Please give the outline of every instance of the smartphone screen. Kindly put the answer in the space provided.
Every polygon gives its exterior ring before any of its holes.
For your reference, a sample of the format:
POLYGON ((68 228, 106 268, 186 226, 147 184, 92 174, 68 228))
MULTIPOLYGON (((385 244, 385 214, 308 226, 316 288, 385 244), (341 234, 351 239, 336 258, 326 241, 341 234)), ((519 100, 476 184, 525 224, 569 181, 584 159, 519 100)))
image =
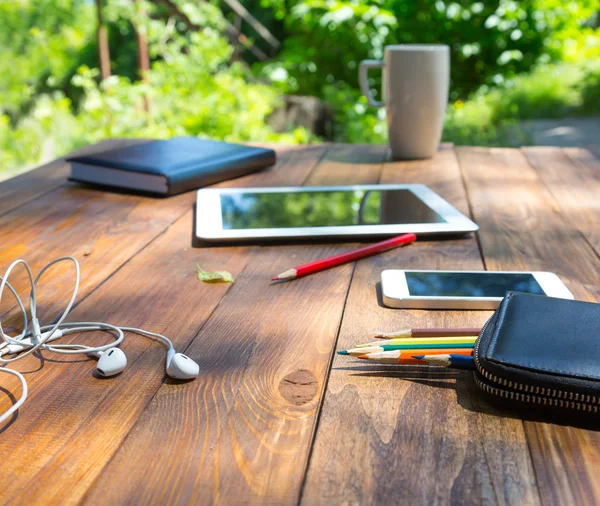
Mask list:
POLYGON ((498 273, 488 272, 472 273, 450 272, 423 272, 405 271, 406 280, 408 286, 409 296, 450 297, 504 297, 508 291, 514 291, 545 295, 541 287, 532 274, 524 273, 498 273))
POLYGON ((422 224, 446 223, 445 219, 432 209, 410 190, 406 189, 389 190, 305 191, 287 193, 267 192, 224 194, 220 195, 223 229, 254 229, 358 226, 397 224, 422 224))

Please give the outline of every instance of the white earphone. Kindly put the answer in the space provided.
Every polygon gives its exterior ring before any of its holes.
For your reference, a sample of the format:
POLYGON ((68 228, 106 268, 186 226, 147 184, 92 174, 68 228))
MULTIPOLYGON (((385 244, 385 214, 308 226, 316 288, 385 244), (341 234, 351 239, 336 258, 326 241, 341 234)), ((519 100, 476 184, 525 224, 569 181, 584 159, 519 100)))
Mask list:
POLYGON ((96 368, 97 372, 103 377, 110 377, 121 373, 125 368, 127 364, 127 359, 125 353, 119 348, 114 347, 107 351, 103 352, 98 352, 91 354, 93 355, 100 356, 96 368))
POLYGON ((199 372, 199 365, 187 356, 181 353, 177 353, 173 350, 170 350, 167 355, 167 363, 166 372, 170 377, 183 380, 192 379, 198 376, 199 372))
POLYGON ((100 377, 109 377, 118 375, 126 368, 127 360, 125 353, 118 347, 124 339, 124 332, 130 332, 162 340, 167 347, 166 374, 174 379, 187 380, 196 378, 199 374, 199 365, 187 356, 176 352, 171 341, 165 336, 133 327, 118 327, 107 323, 91 322, 64 322, 75 301, 80 281, 80 271, 79 264, 75 258, 69 256, 56 259, 45 266, 34 280, 28 264, 23 260, 17 260, 10 265, 0 283, 0 303, 6 286, 16 299, 23 317, 23 331, 18 336, 9 336, 5 334, 0 317, 0 336, 4 342, 0 341, 0 371, 17 376, 22 384, 22 397, 8 410, 0 415, 0 423, 7 419, 25 402, 28 392, 27 384, 23 375, 18 372, 2 366, 21 359, 39 349, 65 354, 83 354, 98 358, 96 370, 100 377), (63 261, 70 261, 74 263, 76 276, 73 292, 65 310, 57 321, 53 325, 40 326, 37 316, 37 308, 36 285, 44 273, 52 266, 63 261), (92 347, 80 344, 49 344, 66 335, 87 331, 106 331, 117 336, 114 342, 102 346, 92 347), (29 322, 25 308, 17 293, 7 280, 13 268, 19 264, 23 265, 28 275, 31 287, 30 296, 30 306, 31 322, 29 322), (17 355, 12 358, 7 358, 8 355, 17 355), (27 330, 30 323, 31 329, 27 330))

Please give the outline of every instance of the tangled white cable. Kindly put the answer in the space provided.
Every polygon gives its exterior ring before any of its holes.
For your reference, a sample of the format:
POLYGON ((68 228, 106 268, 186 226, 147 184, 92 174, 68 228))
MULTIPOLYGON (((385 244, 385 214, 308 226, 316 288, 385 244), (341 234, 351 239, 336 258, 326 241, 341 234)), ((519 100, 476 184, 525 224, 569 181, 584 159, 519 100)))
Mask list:
POLYGON ((113 376, 123 371, 127 363, 125 355, 121 349, 116 347, 124 340, 124 332, 132 332, 148 337, 158 338, 166 344, 167 348, 166 372, 168 376, 178 379, 195 379, 199 373, 199 365, 188 357, 176 352, 171 341, 165 336, 133 327, 120 327, 105 323, 95 322, 64 322, 75 301, 80 281, 80 270, 78 261, 74 257, 67 256, 56 259, 45 266, 34 279, 30 268, 24 260, 17 260, 10 265, 0 282, 0 303, 6 287, 11 291, 17 301, 23 317, 23 330, 18 336, 10 336, 5 333, 0 319, 0 372, 12 374, 22 382, 22 397, 9 409, 0 415, 0 424, 8 418, 24 404, 28 393, 27 382, 22 374, 6 367, 5 365, 23 358, 39 349, 65 354, 81 354, 98 357, 97 371, 102 376, 113 376), (64 311, 54 324, 41 326, 37 317, 37 284, 45 272, 54 265, 67 260, 74 264, 76 276, 72 295, 64 311), (104 331, 116 334, 115 341, 105 345, 93 347, 81 344, 48 344, 66 335, 90 331, 104 331), (7 282, 13 268, 20 264, 24 265, 31 286, 30 297, 30 304, 31 326, 24 305, 14 288, 7 282), (17 355, 7 359, 6 355, 17 355))

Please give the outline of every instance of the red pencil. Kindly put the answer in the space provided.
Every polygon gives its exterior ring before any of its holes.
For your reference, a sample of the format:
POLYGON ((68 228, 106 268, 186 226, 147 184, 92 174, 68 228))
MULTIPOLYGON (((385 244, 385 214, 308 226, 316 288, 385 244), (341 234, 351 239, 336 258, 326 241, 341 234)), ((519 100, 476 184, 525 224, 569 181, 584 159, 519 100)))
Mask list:
POLYGON ((293 279, 304 276, 369 256, 410 243, 416 240, 416 235, 411 233, 399 236, 352 251, 340 254, 324 259, 319 260, 290 269, 272 278, 273 281, 287 279, 293 279))

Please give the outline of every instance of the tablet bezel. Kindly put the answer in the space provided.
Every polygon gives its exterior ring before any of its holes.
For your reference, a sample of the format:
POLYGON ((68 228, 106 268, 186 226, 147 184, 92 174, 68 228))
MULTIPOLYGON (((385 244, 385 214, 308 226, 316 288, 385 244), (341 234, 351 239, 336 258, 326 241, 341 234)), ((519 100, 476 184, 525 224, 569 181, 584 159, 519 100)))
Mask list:
POLYGON ((196 220, 196 237, 202 240, 235 240, 322 237, 345 237, 392 236, 404 233, 427 234, 459 234, 477 231, 479 226, 426 186, 421 184, 400 184, 398 185, 363 185, 307 187, 268 187, 199 189, 197 195, 196 220), (260 193, 281 193, 335 191, 360 191, 362 190, 408 190, 444 219, 445 223, 424 223, 389 225, 366 225, 256 229, 223 229, 220 194, 260 193))

